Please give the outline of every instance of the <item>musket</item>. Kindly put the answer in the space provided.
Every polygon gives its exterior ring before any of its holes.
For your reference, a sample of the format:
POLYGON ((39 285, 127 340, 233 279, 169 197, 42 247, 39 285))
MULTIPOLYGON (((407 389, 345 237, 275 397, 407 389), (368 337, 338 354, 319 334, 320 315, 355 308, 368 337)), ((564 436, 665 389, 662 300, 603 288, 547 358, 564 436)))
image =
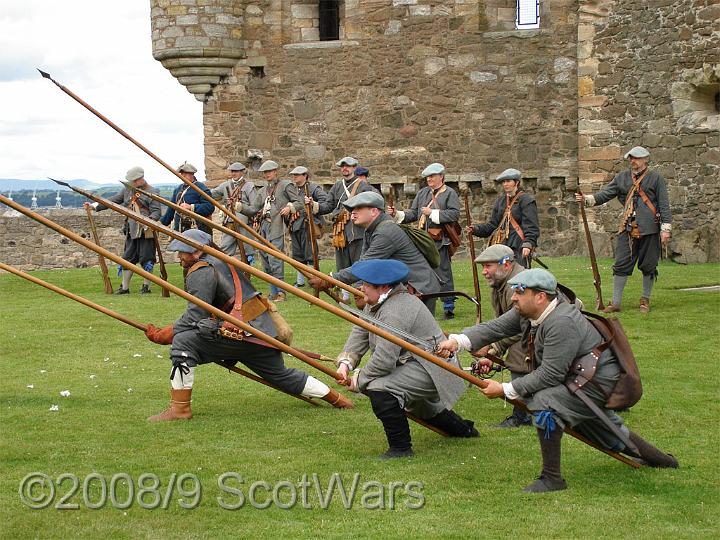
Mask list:
MULTIPOLYGON (((160 277, 167 282, 168 276, 159 240, 157 234, 153 233, 154 243, 159 263, 160 269, 160 277)), ((166 288, 162 288, 161 293, 162 297, 167 298, 169 297, 169 292, 166 288)))
POLYGON ((541 260, 539 256, 538 256, 533 252, 531 252, 531 259, 536 262, 543 268, 549 271, 549 267, 541 260))
MULTIPOLYGON (((579 203, 581 216, 582 220, 592 268, 594 285, 596 292, 596 309, 601 310, 605 308, 602 297, 601 283, 601 279, 597 263, 593 244, 584 206, 584 201, 579 203)), ((582 195, 582 192, 577 192, 581 195, 582 195)))
MULTIPOLYGON (((104 289, 106 294, 113 294, 113 287, 108 274, 108 269, 104 258, 100 254, 98 258, 104 284, 104 289)), ((86 208, 87 215, 94 241, 96 245, 100 246, 99 237, 93 216, 91 208, 87 207, 86 208)))
MULTIPOLYGON (((313 265, 314 269, 319 271, 318 247, 314 227, 314 219, 312 209, 312 203, 305 203, 305 215, 309 243, 310 241, 313 260, 313 265)), ((306 181, 304 188, 305 197, 310 198, 308 182, 306 181)), ((316 298, 319 297, 319 290, 316 290, 314 294, 316 298)))
MULTIPOLYGON (((198 222, 203 223, 209 227, 216 229, 245 242, 259 250, 264 251, 270 255, 286 262, 306 275, 311 274, 329 282, 336 286, 344 289, 356 296, 364 296, 361 291, 334 278, 306 265, 296 261, 281 251, 277 251, 274 247, 271 249, 264 245, 250 238, 245 237, 236 231, 227 227, 216 223, 210 219, 183 208, 175 203, 168 201, 157 195, 139 188, 135 187, 128 183, 122 183, 129 188, 137 191, 153 199, 157 200, 181 213, 190 216, 198 222)), ((72 190, 93 200, 98 199, 93 194, 79 188, 71 186, 66 183, 55 180, 55 182, 68 187, 72 190)))
MULTIPOLYGON (((476 255, 475 250, 475 246, 472 232, 466 232, 468 241, 472 271, 473 283, 476 301, 476 324, 480 324, 482 322, 481 301, 481 296, 479 280, 477 266, 475 262, 476 255)), ((467 189, 464 194, 464 200, 467 226, 472 227, 472 219, 469 201, 469 194, 467 189)))
MULTIPOLYGON (((429 340, 415 336, 403 330, 397 328, 366 313, 344 305, 344 309, 354 314, 361 319, 387 331, 392 335, 399 335, 408 342, 418 346, 418 350, 424 352, 433 347, 433 342, 429 340)), ((571 428, 566 426, 564 431, 573 437, 606 454, 634 468, 641 468, 640 464, 633 460, 616 452, 603 447, 597 444, 571 428)), ((461 378, 482 389, 490 383, 486 380, 475 377, 474 381, 470 380, 471 376, 462 369, 446 362, 444 364, 431 360, 437 365, 453 373, 459 371, 465 375, 461 378)), ((504 398, 509 402, 530 414, 532 413, 524 402, 520 400, 504 398)), ((490 354, 483 355, 501 367, 506 367, 505 363, 500 357, 490 354)), ((407 348, 413 355, 418 353, 407 348)))
MULTIPOLYGON (((0 268, 27 280, 100 312, 126 324, 144 332, 148 326, 132 319, 120 313, 95 303, 83 297, 51 284, 4 263, 0 262, 0 268)), ((319 404, 304 396, 293 394, 254 374, 230 364, 217 361, 215 363, 234 372, 272 388, 307 402, 315 406, 319 404)))

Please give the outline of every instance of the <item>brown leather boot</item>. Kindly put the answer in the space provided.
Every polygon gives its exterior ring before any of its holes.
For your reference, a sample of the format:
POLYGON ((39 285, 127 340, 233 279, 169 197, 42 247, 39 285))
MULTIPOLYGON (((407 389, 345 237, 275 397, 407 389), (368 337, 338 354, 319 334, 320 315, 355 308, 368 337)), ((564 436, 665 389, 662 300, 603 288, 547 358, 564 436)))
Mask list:
POLYGON ((176 420, 188 420, 192 418, 191 403, 191 399, 192 389, 171 389, 171 400, 169 408, 159 414, 151 416, 147 420, 151 422, 169 421, 176 420))
POLYGON ((354 408, 354 403, 349 399, 335 390, 331 389, 328 394, 322 397, 322 399, 337 408, 345 409, 349 409, 354 408))
POLYGON ((646 314, 650 312, 649 298, 643 297, 641 297, 639 303, 639 309, 640 313, 642 313, 646 314))
POLYGON ((621 308, 618 304, 617 306, 612 303, 609 303, 605 308, 601 310, 604 313, 608 313, 606 314, 621 312, 621 308))

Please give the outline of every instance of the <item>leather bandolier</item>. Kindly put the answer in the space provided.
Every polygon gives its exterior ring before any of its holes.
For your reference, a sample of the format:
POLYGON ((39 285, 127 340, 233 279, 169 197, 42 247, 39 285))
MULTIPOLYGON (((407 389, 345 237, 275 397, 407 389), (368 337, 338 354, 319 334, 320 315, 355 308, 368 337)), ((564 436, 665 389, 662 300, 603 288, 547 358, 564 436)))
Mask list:
MULTIPOLYGON (((333 218, 332 240, 331 242, 333 247, 337 249, 344 249, 347 245, 347 241, 345 235, 345 228, 350 219, 350 213, 344 206, 333 218)), ((360 181, 356 181, 346 198, 349 199, 354 196, 361 182, 360 181)))
POLYGON ((510 232, 511 225, 522 242, 525 240, 524 232, 513 216, 512 211, 513 206, 518 202, 519 198, 523 193, 522 191, 518 191, 514 197, 509 202, 506 207, 502 218, 498 227, 493 233, 490 238, 489 245, 499 244, 503 243, 509 238, 510 232))

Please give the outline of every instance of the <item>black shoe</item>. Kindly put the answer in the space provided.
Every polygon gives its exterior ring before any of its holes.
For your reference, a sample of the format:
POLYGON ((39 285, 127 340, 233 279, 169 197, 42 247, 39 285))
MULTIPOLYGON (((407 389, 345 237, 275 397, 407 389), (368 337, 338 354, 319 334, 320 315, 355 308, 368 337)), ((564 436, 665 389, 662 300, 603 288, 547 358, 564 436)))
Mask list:
POLYGON ((151 292, 149 285, 145 284, 143 284, 139 292, 140 292, 141 295, 148 294, 152 293, 151 292))
POLYGON ((403 449, 395 448, 391 447, 384 453, 379 456, 379 459, 386 460, 398 458, 407 458, 415 456, 412 448, 403 449))
POLYGON ((532 425, 532 422, 529 418, 525 420, 514 415, 510 415, 504 420, 500 423, 494 427, 505 429, 510 428, 519 428, 519 427, 532 425))
POLYGON ((121 295, 130 294, 130 293, 129 289, 125 289, 121 286, 116 290, 114 294, 117 295, 121 295))
POLYGON ((564 479, 560 478, 559 480, 551 479, 542 475, 533 482, 533 483, 525 487, 522 491, 525 493, 537 493, 558 491, 567 489, 567 484, 564 479))
POLYGON ((471 420, 464 419, 452 410, 445 409, 440 413, 433 417, 425 420, 431 425, 438 428, 451 437, 470 438, 479 436, 479 432, 474 428, 474 424, 471 420))
POLYGON ((454 312, 449 310, 444 312, 444 320, 451 320, 455 318, 454 312))
POLYGON ((296 282, 293 286, 297 288, 301 288, 305 287, 305 283, 301 283, 296 282))

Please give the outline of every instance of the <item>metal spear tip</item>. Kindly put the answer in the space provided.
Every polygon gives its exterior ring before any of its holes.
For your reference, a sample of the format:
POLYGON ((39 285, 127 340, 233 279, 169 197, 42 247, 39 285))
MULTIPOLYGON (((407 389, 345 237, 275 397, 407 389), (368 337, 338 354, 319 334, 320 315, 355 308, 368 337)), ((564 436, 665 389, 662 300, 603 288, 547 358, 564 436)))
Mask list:
POLYGON ((50 177, 46 177, 50 180, 58 184, 72 189, 72 186, 66 182, 61 181, 50 177))
POLYGON ((52 78, 50 74, 37 68, 36 68, 39 72, 43 78, 49 79, 52 80, 52 78))

